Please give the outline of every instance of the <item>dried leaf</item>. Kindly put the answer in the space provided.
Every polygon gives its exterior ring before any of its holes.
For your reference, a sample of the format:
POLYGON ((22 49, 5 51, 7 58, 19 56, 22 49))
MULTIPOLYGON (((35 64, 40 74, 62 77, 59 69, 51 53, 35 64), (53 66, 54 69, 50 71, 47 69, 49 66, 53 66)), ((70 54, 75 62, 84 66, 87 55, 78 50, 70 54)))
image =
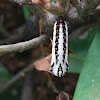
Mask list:
POLYGON ((44 5, 48 4, 48 1, 46 0, 32 0, 33 3, 38 4, 44 4, 44 5))
MULTIPOLYGON (((35 68, 38 70, 43 71, 48 71, 49 73, 49 69, 51 64, 51 57, 52 55, 51 54, 46 57, 42 59, 35 62, 34 63, 35 68)), ((70 49, 69 52, 70 54, 72 51, 70 53, 70 49)), ((68 62, 70 62, 69 60, 68 62)), ((46 52, 46 51, 45 50, 45 52, 46 52)))
POLYGON ((59 92, 61 93, 56 97, 56 100, 72 100, 72 96, 67 93, 66 93, 62 91, 63 92, 59 92))
POLYGON ((44 71, 48 71, 49 73, 49 70, 51 62, 51 54, 46 57, 42 59, 35 62, 34 61, 34 65, 37 70, 44 71))

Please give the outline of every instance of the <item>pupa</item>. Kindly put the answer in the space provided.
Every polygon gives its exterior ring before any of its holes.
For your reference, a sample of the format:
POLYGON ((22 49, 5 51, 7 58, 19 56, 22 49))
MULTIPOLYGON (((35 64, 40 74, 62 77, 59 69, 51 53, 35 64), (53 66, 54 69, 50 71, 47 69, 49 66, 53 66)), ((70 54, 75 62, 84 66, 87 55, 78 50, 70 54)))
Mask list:
POLYGON ((50 70, 55 76, 62 77, 69 68, 68 65, 68 27, 66 21, 63 20, 65 19, 61 16, 58 16, 55 23, 54 24, 53 34, 52 49, 52 54, 51 63, 50 70))

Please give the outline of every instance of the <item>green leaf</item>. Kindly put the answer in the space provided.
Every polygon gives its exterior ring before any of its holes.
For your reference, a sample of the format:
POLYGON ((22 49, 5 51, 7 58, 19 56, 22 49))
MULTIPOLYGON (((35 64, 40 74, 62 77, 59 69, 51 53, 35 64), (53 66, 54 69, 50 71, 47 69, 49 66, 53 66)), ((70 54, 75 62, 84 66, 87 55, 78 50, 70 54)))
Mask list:
POLYGON ((90 46, 92 42, 94 37, 97 30, 97 26, 95 26, 93 27, 87 31, 87 32, 83 34, 84 36, 83 37, 85 38, 82 38, 78 37, 77 39, 70 43, 69 44, 69 50, 70 48, 73 52, 74 50, 74 53, 69 55, 69 61, 70 59, 69 68, 69 72, 77 73, 81 73, 80 72, 83 66, 87 53, 90 46))
POLYGON ((94 38, 89 50, 88 53, 87 57, 82 70, 80 74, 77 86, 75 92, 73 99, 74 100, 100 100, 100 27, 97 27, 98 32, 97 30, 95 37, 96 38, 94 38))
MULTIPOLYGON (((17 82, 5 91, 4 93, 0 94, 0 100, 20 100, 21 96, 21 92, 23 84, 23 82, 21 81, 17 81, 17 82)), ((6 84, 12 77, 11 75, 7 70, 1 63, 0 66, 0 88, 4 85, 2 84, 6 84)))
POLYGON ((8 88, 4 93, 0 94, 0 100, 20 100, 22 92, 21 89, 22 91, 22 86, 18 85, 19 84, 16 84, 12 85, 12 87, 8 88))
POLYGON ((23 5, 22 8, 24 15, 25 19, 30 16, 30 12, 27 6, 25 5, 23 5))
POLYGON ((11 77, 11 75, 7 70, 1 63, 0 66, 0 79, 10 79, 11 77))

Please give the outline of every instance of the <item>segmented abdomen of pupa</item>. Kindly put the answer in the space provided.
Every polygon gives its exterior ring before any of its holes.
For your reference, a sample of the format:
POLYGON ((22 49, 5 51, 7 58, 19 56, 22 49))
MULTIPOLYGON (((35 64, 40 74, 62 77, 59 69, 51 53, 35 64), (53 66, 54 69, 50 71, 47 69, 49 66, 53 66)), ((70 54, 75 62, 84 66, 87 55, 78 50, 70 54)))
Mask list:
POLYGON ((68 29, 67 24, 64 20, 62 16, 59 16, 59 18, 58 16, 54 25, 53 35, 52 48, 52 54, 51 63, 50 70, 54 75, 59 77, 63 76, 68 69, 68 29))

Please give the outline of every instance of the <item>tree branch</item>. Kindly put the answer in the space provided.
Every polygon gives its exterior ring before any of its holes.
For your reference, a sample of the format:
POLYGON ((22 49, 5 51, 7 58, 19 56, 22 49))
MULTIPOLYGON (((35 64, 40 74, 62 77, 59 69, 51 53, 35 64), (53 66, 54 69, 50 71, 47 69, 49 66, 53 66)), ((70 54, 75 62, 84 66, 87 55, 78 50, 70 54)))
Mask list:
POLYGON ((82 12, 84 12, 80 4, 81 3, 77 1, 79 0, 71 0, 71 4, 76 8, 79 15, 82 16, 83 16, 84 13, 82 12))
POLYGON ((88 15, 90 15, 100 3, 100 0, 87 0, 86 3, 87 7, 86 5, 86 8, 84 12, 88 15))
POLYGON ((19 43, 8 45, 1 45, 0 48, 0 54, 6 53, 17 52, 22 52, 31 48, 39 46, 39 45, 47 39, 47 36, 43 35, 42 36, 35 38, 31 40, 19 43))
POLYGON ((70 3, 70 0, 60 0, 55 3, 54 2, 50 2, 47 0, 32 0, 32 2, 39 6, 43 9, 44 9, 53 14, 58 15, 63 15, 64 14, 65 15, 66 14, 65 11, 68 12, 69 10, 70 5, 69 7, 70 3))
MULTIPOLYGON (((64 11, 65 15, 64 18, 66 15, 66 19, 69 23, 69 28, 70 26, 69 32, 71 29, 71 32, 78 28, 82 26, 84 26, 88 24, 90 24, 96 22, 97 19, 94 19, 98 16, 94 16, 94 18, 90 16, 93 16, 94 12, 93 10, 92 12, 89 16, 86 12, 85 14, 85 10, 86 8, 84 6, 86 0, 80 0, 82 1, 78 0, 70 0, 70 3, 76 8, 74 12, 73 9, 70 8, 70 11, 71 15, 67 14, 67 17, 66 14, 67 11, 64 11), (77 12, 76 10, 77 8, 77 12)), ((49 9, 45 7, 48 2, 47 0, 32 0, 32 3, 31 4, 27 3, 28 6, 37 17, 37 18, 41 18, 41 21, 42 19, 44 24, 45 30, 45 32, 48 33, 52 33, 52 28, 58 14, 56 15, 55 16, 56 12, 52 13, 54 14, 48 13, 51 12, 52 10, 54 11, 56 11, 59 9, 56 7, 55 4, 51 6, 50 7, 49 9), (55 6, 55 9, 56 10, 53 10, 52 7, 53 6, 55 6), (49 11, 50 9, 51 9, 51 11, 49 11)), ((98 2, 95 2, 95 5, 98 5, 99 3, 99 1, 100 0, 95 0, 93 1, 98 1, 98 2)), ((68 2, 66 1, 68 0, 64 1, 66 0, 61 0, 57 1, 59 2, 61 1, 62 3, 61 7, 63 4, 63 2, 62 1, 68 2)), ((26 0, 27 2, 30 0, 26 0)), ((67 7, 69 6, 65 3, 67 6, 67 7)), ((66 9, 66 6, 65 7, 66 9)), ((95 11, 95 8, 94 9, 95 11)))

